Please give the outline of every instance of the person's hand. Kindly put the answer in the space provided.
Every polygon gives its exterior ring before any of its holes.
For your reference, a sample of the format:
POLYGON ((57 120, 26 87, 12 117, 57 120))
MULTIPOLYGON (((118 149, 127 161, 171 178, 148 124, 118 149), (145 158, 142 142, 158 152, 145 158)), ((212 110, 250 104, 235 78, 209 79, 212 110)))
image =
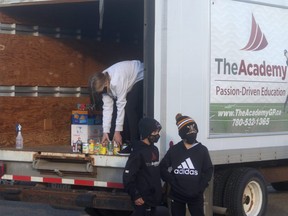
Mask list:
POLYGON ((141 198, 139 198, 134 201, 135 205, 140 206, 144 204, 145 203, 143 199, 141 198))
POLYGON ((122 145, 122 137, 120 133, 120 131, 115 131, 113 139, 118 145, 122 145))
POLYGON ((107 144, 109 141, 109 134, 107 133, 103 133, 101 144, 107 145, 107 144))

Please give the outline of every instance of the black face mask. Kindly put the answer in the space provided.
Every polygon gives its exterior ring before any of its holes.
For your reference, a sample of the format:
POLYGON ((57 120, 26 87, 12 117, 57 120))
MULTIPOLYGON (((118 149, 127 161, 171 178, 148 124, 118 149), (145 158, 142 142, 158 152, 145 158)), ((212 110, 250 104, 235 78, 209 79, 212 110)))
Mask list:
POLYGON ((194 144, 196 141, 197 134, 193 133, 191 134, 187 134, 185 137, 186 142, 189 144, 194 144))
POLYGON ((150 144, 157 143, 160 137, 160 135, 158 134, 156 135, 152 135, 148 136, 148 140, 150 144))

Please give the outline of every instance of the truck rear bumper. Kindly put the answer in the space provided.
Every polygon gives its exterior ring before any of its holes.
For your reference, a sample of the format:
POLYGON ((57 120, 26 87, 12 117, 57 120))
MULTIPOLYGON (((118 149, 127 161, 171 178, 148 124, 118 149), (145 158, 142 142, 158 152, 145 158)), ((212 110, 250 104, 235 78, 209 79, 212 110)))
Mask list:
POLYGON ((126 193, 119 191, 95 191, 75 190, 71 189, 67 190, 59 189, 52 189, 40 186, 29 186, 7 185, 0 185, 0 196, 7 200, 22 201, 26 202, 43 203, 63 208, 88 207, 102 209, 107 209, 128 211, 132 210, 130 198, 126 193))

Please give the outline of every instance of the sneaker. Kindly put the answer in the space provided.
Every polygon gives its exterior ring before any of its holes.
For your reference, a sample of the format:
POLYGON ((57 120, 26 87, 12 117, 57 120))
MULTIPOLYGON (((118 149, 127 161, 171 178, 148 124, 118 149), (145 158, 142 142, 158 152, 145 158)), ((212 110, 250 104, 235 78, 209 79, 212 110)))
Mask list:
POLYGON ((129 155, 130 154, 132 150, 131 145, 126 145, 128 146, 118 152, 119 156, 120 155, 122 154, 123 155, 129 155))

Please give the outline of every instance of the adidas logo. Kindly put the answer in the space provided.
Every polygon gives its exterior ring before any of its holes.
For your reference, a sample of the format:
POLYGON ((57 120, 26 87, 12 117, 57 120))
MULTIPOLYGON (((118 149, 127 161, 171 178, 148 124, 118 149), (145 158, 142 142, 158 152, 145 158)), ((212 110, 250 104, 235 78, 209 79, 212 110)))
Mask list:
POLYGON ((198 170, 195 170, 195 168, 190 158, 187 158, 186 160, 181 163, 181 165, 180 165, 175 169, 174 170, 174 174, 179 175, 198 175, 198 170))

